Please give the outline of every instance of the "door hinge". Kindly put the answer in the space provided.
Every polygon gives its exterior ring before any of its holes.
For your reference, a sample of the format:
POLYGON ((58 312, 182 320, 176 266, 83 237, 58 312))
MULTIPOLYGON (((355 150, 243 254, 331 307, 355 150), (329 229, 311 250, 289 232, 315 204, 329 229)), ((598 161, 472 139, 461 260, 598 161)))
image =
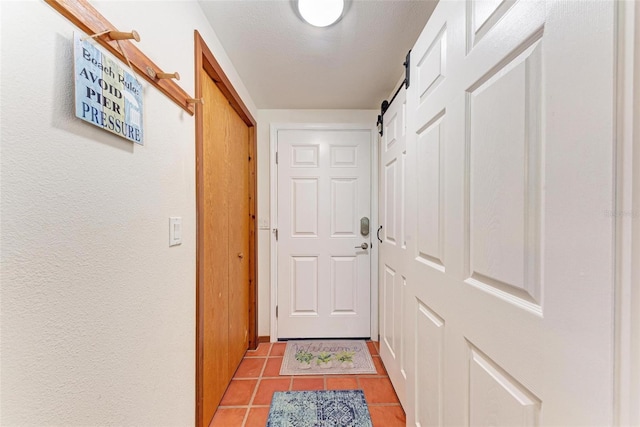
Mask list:
POLYGON ((278 152, 276 152, 275 155, 275 163, 278 164, 278 152))
POLYGON ((275 311, 275 317, 278 318, 278 306, 276 306, 275 311))
POLYGON ((278 229, 276 228, 272 230, 274 231, 273 232, 275 236, 276 241, 278 241, 278 229))

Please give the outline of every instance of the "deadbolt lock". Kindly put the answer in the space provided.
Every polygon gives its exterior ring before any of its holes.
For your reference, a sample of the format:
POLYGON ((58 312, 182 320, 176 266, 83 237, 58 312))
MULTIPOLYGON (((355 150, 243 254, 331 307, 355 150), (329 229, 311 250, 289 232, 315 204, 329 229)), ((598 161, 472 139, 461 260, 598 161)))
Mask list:
POLYGON ((367 217, 362 217, 360 221, 361 230, 360 231, 362 236, 368 236, 370 231, 370 227, 369 218, 367 217))

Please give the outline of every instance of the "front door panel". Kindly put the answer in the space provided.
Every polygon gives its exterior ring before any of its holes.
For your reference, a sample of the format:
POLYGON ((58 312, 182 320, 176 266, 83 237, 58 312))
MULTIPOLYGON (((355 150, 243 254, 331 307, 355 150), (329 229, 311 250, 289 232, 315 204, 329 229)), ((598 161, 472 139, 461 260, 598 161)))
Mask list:
POLYGON ((365 243, 370 246, 370 233, 365 236, 361 227, 361 217, 370 218, 370 171, 371 131, 367 130, 278 130, 278 137, 278 334, 279 338, 350 337, 370 337, 370 249, 355 248, 365 243))

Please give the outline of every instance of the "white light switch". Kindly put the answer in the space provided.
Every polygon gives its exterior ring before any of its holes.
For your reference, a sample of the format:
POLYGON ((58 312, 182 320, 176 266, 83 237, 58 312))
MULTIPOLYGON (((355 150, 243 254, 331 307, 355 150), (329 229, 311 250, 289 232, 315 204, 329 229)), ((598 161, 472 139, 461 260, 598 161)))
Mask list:
POLYGON ((182 225, 182 221, 181 217, 170 217, 170 239, 169 246, 181 245, 182 225))
POLYGON ((269 226, 269 219, 267 218, 259 218, 259 229, 263 230, 271 228, 269 226))

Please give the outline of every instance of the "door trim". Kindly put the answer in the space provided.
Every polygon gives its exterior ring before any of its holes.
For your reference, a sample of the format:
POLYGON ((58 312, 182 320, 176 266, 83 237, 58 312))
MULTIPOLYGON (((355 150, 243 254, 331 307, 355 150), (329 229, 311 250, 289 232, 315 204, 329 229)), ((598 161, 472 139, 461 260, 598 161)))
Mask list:
MULTIPOLYGON (((257 187, 256 177, 257 159, 256 119, 255 120, 201 36, 196 29, 194 33, 195 57, 195 98, 202 98, 201 70, 205 70, 228 100, 232 107, 249 128, 249 215, 249 280, 248 345, 249 349, 256 349, 258 344, 257 329, 257 230, 256 223, 257 199, 256 195, 257 187)), ((196 403, 195 408, 196 426, 201 427, 203 393, 202 389, 203 355, 204 340, 203 327, 203 290, 202 283, 204 272, 204 266, 202 260, 204 247, 200 233, 204 228, 204 223, 202 201, 204 196, 203 191, 203 169, 202 165, 203 145, 203 110, 197 106, 195 115, 196 133, 196 243, 196 386, 196 403)))
MULTIPOLYGON (((369 123, 271 123, 270 128, 270 221, 271 226, 270 239, 270 336, 271 342, 276 342, 278 338, 277 321, 276 316, 278 272, 277 267, 277 246, 275 236, 275 231, 278 227, 277 204, 278 200, 277 189, 277 168, 276 164, 277 136, 279 130, 365 130, 371 132, 371 157, 370 161, 371 189, 371 216, 370 227, 371 233, 375 233, 378 227, 378 142, 376 126, 369 123)), ((370 270, 370 285, 371 289, 370 302, 370 331, 372 340, 377 340, 379 331, 378 324, 378 245, 376 240, 372 238, 370 270)))
POLYGON ((640 8, 634 1, 616 2, 617 11, 616 82, 616 162, 614 166, 616 183, 616 197, 614 211, 610 213, 615 223, 616 234, 615 241, 615 265, 616 269, 615 286, 616 303, 615 348, 615 425, 637 425, 640 421, 640 409, 637 404, 640 399, 640 266, 636 263, 640 256, 640 146, 640 108, 637 107, 640 100, 640 49, 637 44, 640 39, 640 8))

